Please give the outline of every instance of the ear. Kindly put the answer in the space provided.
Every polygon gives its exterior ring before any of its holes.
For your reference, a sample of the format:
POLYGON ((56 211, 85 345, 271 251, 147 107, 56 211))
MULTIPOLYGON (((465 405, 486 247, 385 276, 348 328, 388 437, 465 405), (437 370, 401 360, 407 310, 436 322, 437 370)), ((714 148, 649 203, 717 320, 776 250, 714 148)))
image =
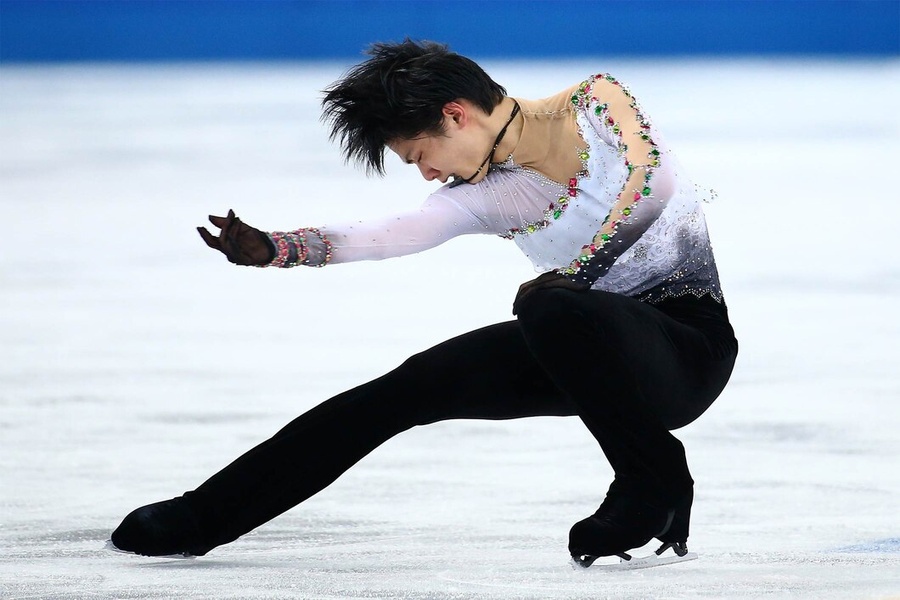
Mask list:
POLYGON ((461 127, 465 127, 469 118, 469 111, 466 105, 458 101, 452 101, 445 104, 442 109, 442 113, 447 123, 453 122, 461 127))

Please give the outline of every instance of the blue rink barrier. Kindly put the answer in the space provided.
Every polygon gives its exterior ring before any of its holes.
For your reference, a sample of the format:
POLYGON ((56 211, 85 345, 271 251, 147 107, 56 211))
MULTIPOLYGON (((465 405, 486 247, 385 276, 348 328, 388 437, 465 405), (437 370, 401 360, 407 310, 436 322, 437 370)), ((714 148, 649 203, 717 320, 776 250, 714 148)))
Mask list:
POLYGON ((355 60, 370 42, 411 38, 443 40, 462 53, 484 58, 519 58, 604 56, 768 55, 821 55, 900 56, 900 0, 477 0, 125 0, 0 0, 0 60, 7 62, 62 61, 277 60, 336 59, 355 60))

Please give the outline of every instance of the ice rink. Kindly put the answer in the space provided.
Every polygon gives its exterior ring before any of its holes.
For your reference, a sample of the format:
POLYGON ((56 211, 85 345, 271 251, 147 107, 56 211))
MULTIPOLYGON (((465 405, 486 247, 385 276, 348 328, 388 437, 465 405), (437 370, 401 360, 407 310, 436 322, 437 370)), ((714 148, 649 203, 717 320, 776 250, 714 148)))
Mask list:
POLYGON ((900 599, 900 259, 896 240, 900 202, 895 179, 900 146, 900 61, 603 61, 559 63, 488 62, 488 71, 516 97, 543 97, 598 72, 608 71, 627 82, 695 180, 716 189, 720 198, 705 208, 741 353, 730 386, 704 417, 681 431, 696 483, 690 547, 701 560, 656 569, 612 573, 571 569, 565 545, 569 526, 597 509, 612 475, 596 443, 577 419, 445 423, 417 429, 388 442, 324 492, 238 541, 193 561, 143 558, 104 550, 110 532, 132 508, 189 490, 318 401, 386 372, 414 352, 478 326, 508 319, 517 285, 535 274, 512 242, 488 236, 459 238, 419 256, 320 269, 264 270, 234 267, 205 246, 193 228, 232 207, 245 221, 266 230, 286 229, 388 214, 418 205, 434 186, 394 157, 385 179, 371 179, 343 163, 318 119, 320 89, 340 76, 347 64, 291 64, 2 67, 0 74, 0 595, 5 599, 215 598, 578 599, 755 598, 900 599))

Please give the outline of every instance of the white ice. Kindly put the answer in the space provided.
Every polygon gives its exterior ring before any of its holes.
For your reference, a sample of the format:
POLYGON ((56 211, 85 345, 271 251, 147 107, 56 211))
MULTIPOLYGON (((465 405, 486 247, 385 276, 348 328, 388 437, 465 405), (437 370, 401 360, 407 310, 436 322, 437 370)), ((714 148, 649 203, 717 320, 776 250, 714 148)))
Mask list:
POLYGON ((348 65, 4 66, 0 74, 0 594, 4 598, 429 598, 436 599, 755 598, 900 598, 900 353, 897 158, 900 154, 900 63, 896 61, 607 61, 563 63, 494 62, 486 66, 515 96, 540 97, 603 70, 628 82, 696 180, 718 189, 719 200, 706 208, 726 295, 742 347, 730 386, 704 417, 681 431, 697 483, 690 546, 700 560, 656 569, 616 573, 572 570, 565 547, 568 527, 597 508, 612 474, 597 446, 577 419, 444 423, 414 430, 388 442, 324 492, 238 541, 195 560, 148 559, 104 550, 110 532, 131 508, 183 493, 319 401, 382 373, 417 351, 473 327, 508 319, 516 286, 534 274, 512 243, 493 237, 466 237, 417 256, 380 262, 286 271, 235 268, 203 245, 193 228, 229 208, 262 229, 282 229, 392 212, 417 205, 431 188, 413 169, 391 160, 387 179, 371 179, 343 164, 318 118, 319 91, 348 65))

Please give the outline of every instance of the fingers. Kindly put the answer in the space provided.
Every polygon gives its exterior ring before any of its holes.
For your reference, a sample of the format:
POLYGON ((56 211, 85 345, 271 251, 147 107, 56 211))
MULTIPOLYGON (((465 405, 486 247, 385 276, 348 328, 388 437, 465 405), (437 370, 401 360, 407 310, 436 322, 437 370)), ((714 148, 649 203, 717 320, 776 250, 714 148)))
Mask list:
POLYGON ((214 236, 204 227, 197 227, 198 231, 209 247, 220 251, 225 254, 229 261, 235 263, 236 253, 235 251, 238 246, 234 243, 235 231, 237 228, 232 226, 237 219, 232 209, 230 209, 225 217, 214 215, 207 215, 211 224, 220 229, 218 236, 214 236))
POLYGON ((233 210, 230 208, 226 216, 227 217, 223 217, 214 215, 208 215, 210 222, 217 227, 221 229, 233 219, 237 218, 233 210))
POLYGON ((518 314, 518 307, 525 297, 532 291, 536 284, 535 280, 531 280, 520 285, 518 292, 514 300, 512 312, 514 316, 518 314))
MULTIPOLYGON (((264 257, 254 256, 254 244, 257 240, 253 234, 264 235, 257 230, 243 223, 235 214, 233 210, 229 210, 225 217, 214 215, 208 215, 210 223, 221 230, 215 236, 204 227, 197 227, 198 231, 205 243, 210 247, 223 253, 231 263, 242 265, 265 264, 264 257)), ((270 254, 266 238, 260 244, 265 247, 265 254, 270 254)))
POLYGON ((543 274, 536 278, 521 284, 513 304, 513 315, 517 315, 522 302, 529 296, 539 289, 560 288, 575 291, 583 291, 589 289, 590 285, 580 284, 572 281, 566 277, 555 272, 551 271, 543 274))
POLYGON ((208 216, 210 222, 215 226, 219 228, 223 228, 227 221, 226 217, 222 217, 213 215, 208 216))
POLYGON ((197 227, 197 230, 201 237, 207 245, 211 248, 222 251, 219 243, 218 238, 214 236, 204 227, 197 227))
POLYGON ((234 232, 237 228, 232 226, 237 219, 238 225, 240 222, 236 217, 233 210, 229 210, 228 215, 224 217, 213 215, 208 216, 210 223, 220 229, 218 235, 214 235, 208 231, 205 227, 198 227, 197 230, 201 237, 208 246, 223 253, 230 262, 236 262, 235 257, 235 251, 236 245, 227 243, 234 238, 234 232))
POLYGON ((517 302, 528 295, 536 289, 547 286, 547 279, 546 273, 532 280, 530 280, 520 285, 516 299, 517 302))
POLYGON ((514 300, 513 306, 512 313, 515 317, 518 314, 521 304, 533 290, 530 288, 524 289, 526 290, 521 290, 514 300))
POLYGON ((222 231, 222 243, 229 261, 238 264, 247 264, 246 256, 244 256, 239 238, 241 231, 241 221, 234 216, 233 212, 229 211, 228 222, 222 231))

